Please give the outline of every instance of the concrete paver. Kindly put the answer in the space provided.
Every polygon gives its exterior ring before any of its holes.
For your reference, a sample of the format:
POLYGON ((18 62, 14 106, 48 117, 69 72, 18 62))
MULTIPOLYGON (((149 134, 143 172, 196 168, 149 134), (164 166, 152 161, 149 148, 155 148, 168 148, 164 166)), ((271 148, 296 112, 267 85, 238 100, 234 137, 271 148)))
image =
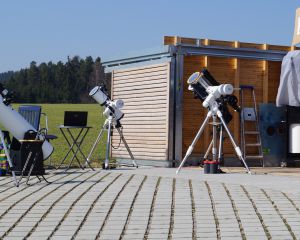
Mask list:
POLYGON ((300 233, 300 178, 284 176, 280 176, 236 174, 206 175, 191 169, 184 169, 179 175, 175 175, 175 169, 166 169, 160 168, 152 169, 147 167, 131 170, 126 169, 105 171, 77 170, 64 174, 57 171, 48 176, 53 183, 49 185, 31 180, 34 184, 30 187, 23 184, 18 188, 13 187, 9 180, 1 180, 0 191, 0 239, 140 239, 268 239, 299 239, 300 233), (292 191, 297 184, 298 188, 292 191))

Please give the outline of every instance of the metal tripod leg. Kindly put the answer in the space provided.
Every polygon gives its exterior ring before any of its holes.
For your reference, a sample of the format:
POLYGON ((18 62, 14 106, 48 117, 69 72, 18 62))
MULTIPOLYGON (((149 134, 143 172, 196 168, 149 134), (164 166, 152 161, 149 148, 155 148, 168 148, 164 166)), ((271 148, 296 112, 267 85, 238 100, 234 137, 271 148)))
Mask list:
POLYGON ((242 155, 242 153, 240 149, 235 142, 235 141, 230 132, 226 124, 226 123, 223 118, 222 114, 220 110, 217 111, 217 116, 218 116, 222 123, 222 125, 225 129, 230 139, 235 150, 238 157, 246 169, 249 174, 251 174, 250 170, 242 155))
POLYGON ((14 168, 10 157, 9 152, 6 146, 2 130, 0 130, 0 135, 1 141, 3 145, 4 150, 7 158, 7 160, 9 164, 9 166, 11 170, 13 180, 15 184, 15 186, 19 187, 17 186, 19 186, 18 182, 16 178, 15 171, 13 170, 14 168))
POLYGON ((106 147, 106 152, 104 164, 103 168, 105 169, 109 169, 109 158, 110 150, 111 136, 112 124, 112 120, 110 117, 108 120, 108 130, 107 128, 108 133, 106 147))
POLYGON ((103 126, 97 137, 97 138, 88 156, 86 160, 85 167, 88 165, 93 169, 90 164, 90 159, 96 147, 99 143, 101 138, 104 131, 104 126, 105 128, 104 124, 103 126))
POLYGON ((221 165, 221 162, 223 162, 223 128, 221 124, 220 126, 220 130, 219 135, 220 133, 219 138, 219 145, 218 156, 218 160, 221 165))
POLYGON ((135 161, 134 158, 134 157, 124 137, 123 132, 119 129, 121 128, 117 128, 117 130, 121 138, 121 139, 123 142, 132 160, 132 162, 133 166, 137 168, 138 166, 135 161))
POLYGON ((219 162, 221 162, 223 149, 223 128, 221 124, 220 129, 220 133, 219 131, 220 136, 219 137, 219 151, 218 158, 219 162))
POLYGON ((206 159, 207 159, 208 156, 210 151, 211 151, 213 144, 213 139, 212 139, 209 145, 205 154, 203 158, 206 159))
POLYGON ((196 144, 204 130, 205 127, 209 120, 212 115, 212 113, 213 112, 209 111, 198 132, 192 143, 189 147, 187 151, 185 156, 182 161, 176 172, 176 174, 178 174, 184 164, 189 156, 190 156, 196 144))
POLYGON ((212 116, 213 120, 213 137, 212 142, 213 140, 212 153, 212 160, 217 160, 217 128, 216 123, 217 125, 216 116, 214 115, 212 116))

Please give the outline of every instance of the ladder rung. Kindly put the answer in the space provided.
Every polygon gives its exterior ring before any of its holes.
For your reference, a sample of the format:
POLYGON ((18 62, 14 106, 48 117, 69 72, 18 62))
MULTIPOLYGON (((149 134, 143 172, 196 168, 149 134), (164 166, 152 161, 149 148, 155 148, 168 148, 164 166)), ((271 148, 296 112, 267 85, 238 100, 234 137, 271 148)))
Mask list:
POLYGON ((245 131, 245 134, 253 135, 257 134, 255 135, 259 134, 259 131, 245 131))
POLYGON ((247 159, 263 159, 263 155, 249 155, 244 157, 247 159))
POLYGON ((254 147, 257 146, 257 147, 262 145, 260 144, 262 143, 246 143, 245 145, 250 147, 254 147))

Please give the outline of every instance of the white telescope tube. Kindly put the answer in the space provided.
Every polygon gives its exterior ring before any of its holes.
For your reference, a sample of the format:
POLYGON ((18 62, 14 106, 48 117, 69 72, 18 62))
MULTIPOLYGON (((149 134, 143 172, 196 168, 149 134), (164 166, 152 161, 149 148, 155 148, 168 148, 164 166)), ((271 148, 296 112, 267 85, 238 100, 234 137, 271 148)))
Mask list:
POLYGON ((102 92, 99 86, 94 87, 91 91, 90 90, 89 96, 93 97, 95 101, 99 103, 101 105, 107 101, 108 99, 107 95, 102 92))
MULTIPOLYGON (((8 130, 16 139, 21 140, 23 139, 26 132, 30 130, 36 131, 31 124, 30 124, 17 112, 10 106, 8 104, 8 106, 3 103, 3 98, 0 94, 0 122, 4 128, 8 130)), ((52 145, 47 141, 44 141, 43 146, 42 144, 43 159, 46 160, 52 153, 54 149, 52 145)))
POLYGON ((223 95, 228 95, 232 94, 233 90, 233 86, 230 84, 222 84, 218 86, 211 86, 206 89, 207 93, 209 93, 209 94, 203 103, 203 107, 207 108, 217 99, 223 95))

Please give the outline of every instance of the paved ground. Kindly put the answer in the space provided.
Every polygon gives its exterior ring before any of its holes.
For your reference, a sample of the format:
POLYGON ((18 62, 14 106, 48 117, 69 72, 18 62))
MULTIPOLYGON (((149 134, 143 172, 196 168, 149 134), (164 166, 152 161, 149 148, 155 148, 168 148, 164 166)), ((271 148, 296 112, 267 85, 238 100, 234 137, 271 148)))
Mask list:
POLYGON ((230 174, 210 175, 203 175, 199 169, 185 169, 176 177, 175 169, 153 168, 140 168, 138 169, 122 169, 109 171, 71 170, 67 173, 56 171, 46 177, 54 183, 48 185, 43 182, 34 184, 35 178, 31 181, 32 185, 28 186, 22 184, 19 188, 13 187, 10 178, 0 178, 0 239, 128 239, 231 239, 300 239, 300 177, 262 175, 262 173, 251 175, 235 172, 230 174))

